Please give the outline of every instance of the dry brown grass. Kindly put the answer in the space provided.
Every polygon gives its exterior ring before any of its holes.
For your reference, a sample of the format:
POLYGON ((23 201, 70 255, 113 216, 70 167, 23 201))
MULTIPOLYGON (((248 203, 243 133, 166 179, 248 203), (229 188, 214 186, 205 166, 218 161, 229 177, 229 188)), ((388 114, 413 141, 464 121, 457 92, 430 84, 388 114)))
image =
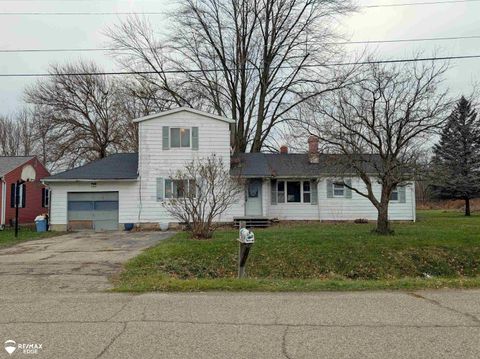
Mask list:
MULTIPOLYGON (((417 202, 417 209, 424 210, 438 209, 443 210, 448 210, 463 211, 465 203, 463 200, 439 200, 437 201, 421 202, 417 202)), ((480 211, 480 198, 470 200, 471 211, 480 211)))

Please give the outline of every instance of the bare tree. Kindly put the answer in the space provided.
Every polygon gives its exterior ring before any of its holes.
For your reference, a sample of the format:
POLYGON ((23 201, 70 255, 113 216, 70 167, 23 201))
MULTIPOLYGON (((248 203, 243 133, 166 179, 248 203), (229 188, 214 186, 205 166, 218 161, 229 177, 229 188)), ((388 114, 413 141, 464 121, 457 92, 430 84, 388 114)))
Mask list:
POLYGON ((138 151, 138 128, 137 124, 133 122, 134 119, 145 116, 168 109, 168 105, 166 105, 158 91, 158 89, 150 83, 146 82, 141 79, 137 79, 129 77, 119 82, 116 94, 117 113, 124 123, 124 136, 123 140, 118 146, 121 151, 130 152, 134 152, 138 151))
POLYGON ((337 17, 353 10, 350 1, 328 0, 208 0, 204 1, 182 0, 180 10, 172 16, 177 21, 171 36, 164 41, 157 37, 148 22, 139 18, 131 18, 108 32, 121 63, 158 87, 170 100, 171 105, 180 106, 200 107, 235 120, 234 149, 240 152, 250 151, 259 152, 268 141, 275 127, 288 119, 293 109, 305 101, 342 87, 349 78, 350 70, 339 73, 324 64, 338 58, 338 49, 331 41, 335 38, 332 23, 337 17), (141 74, 140 71, 149 71, 155 74, 141 74))
POLYGON ((23 156, 35 154, 36 150, 36 135, 33 129, 30 113, 25 109, 24 109, 12 117, 0 117, 0 151, 2 156, 23 156))
POLYGON ((77 64, 69 64, 62 66, 52 66, 50 72, 53 76, 45 80, 41 80, 35 85, 26 90, 26 101, 42 109, 40 120, 46 121, 44 130, 48 127, 50 140, 55 144, 52 155, 57 159, 62 159, 67 167, 70 167, 83 162, 105 157, 110 153, 115 151, 124 141, 126 121, 119 115, 116 94, 117 86, 116 82, 104 76, 92 75, 92 73, 101 72, 95 64, 81 62, 77 64))
POLYGON ((242 190, 241 182, 239 178, 230 177, 229 167, 222 158, 212 155, 203 159, 194 160, 188 163, 185 168, 176 172, 167 182, 165 195, 166 199, 165 208, 170 214, 180 222, 186 223, 193 237, 198 239, 211 238, 217 225, 214 221, 237 201, 242 190))
MULTIPOLYGON (((344 154, 345 162, 342 167, 344 172, 352 172, 362 180, 364 187, 350 187, 356 193, 369 199, 378 211, 377 232, 381 234, 391 233, 388 218, 388 208, 391 194, 395 187, 413 179, 415 164, 430 136, 444 121, 449 104, 447 100, 446 91, 441 89, 441 82, 448 65, 424 64, 415 63, 398 65, 371 64, 359 75, 356 83, 331 95, 327 100, 313 104, 314 116, 303 123, 308 132, 317 136, 326 143, 331 151, 344 154), (374 190, 374 182, 381 184, 381 194, 376 194, 374 190)), ((349 187, 348 182, 344 180, 344 185, 349 187)))

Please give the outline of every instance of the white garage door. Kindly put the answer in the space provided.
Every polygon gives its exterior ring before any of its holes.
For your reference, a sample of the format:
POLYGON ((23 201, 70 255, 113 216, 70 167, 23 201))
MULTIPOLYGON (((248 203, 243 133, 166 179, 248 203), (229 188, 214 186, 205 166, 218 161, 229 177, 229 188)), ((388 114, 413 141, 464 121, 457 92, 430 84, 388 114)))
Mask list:
POLYGON ((118 219, 118 192, 90 192, 74 193, 68 193, 68 230, 88 229, 97 231, 112 230, 118 230, 119 226, 118 219))

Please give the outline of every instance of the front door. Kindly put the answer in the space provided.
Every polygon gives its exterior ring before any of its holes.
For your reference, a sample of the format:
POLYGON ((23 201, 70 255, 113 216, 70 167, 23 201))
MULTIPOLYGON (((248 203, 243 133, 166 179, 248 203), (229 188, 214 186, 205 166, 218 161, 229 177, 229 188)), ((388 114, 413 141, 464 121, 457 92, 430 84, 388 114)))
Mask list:
POLYGON ((262 216, 262 179, 252 179, 247 182, 246 201, 246 216, 262 216))

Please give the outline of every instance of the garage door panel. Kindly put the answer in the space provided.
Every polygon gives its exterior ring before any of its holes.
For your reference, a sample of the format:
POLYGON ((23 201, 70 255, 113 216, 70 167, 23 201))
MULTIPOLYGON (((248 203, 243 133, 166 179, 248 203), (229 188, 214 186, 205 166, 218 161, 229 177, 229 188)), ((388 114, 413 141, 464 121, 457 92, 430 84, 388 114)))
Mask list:
POLYGON ((118 201, 96 201, 98 202, 94 202, 94 207, 95 211, 114 211, 118 210, 118 201))
POLYGON ((113 211, 95 211, 93 215, 93 220, 97 221, 100 220, 117 220, 117 212, 113 211))
POLYGON ((68 206, 68 210, 71 211, 80 211, 78 212, 93 211, 94 209, 94 202, 90 201, 69 201, 68 206))
POLYGON ((114 230, 118 229, 118 192, 84 192, 80 193, 68 193, 68 220, 70 229, 83 229, 106 230, 114 230))
POLYGON ((68 197, 70 201, 118 201, 118 192, 69 192, 68 197))
POLYGON ((96 220, 92 223, 94 223, 94 230, 97 231, 114 230, 118 230, 118 225, 115 221, 109 220, 96 220))

